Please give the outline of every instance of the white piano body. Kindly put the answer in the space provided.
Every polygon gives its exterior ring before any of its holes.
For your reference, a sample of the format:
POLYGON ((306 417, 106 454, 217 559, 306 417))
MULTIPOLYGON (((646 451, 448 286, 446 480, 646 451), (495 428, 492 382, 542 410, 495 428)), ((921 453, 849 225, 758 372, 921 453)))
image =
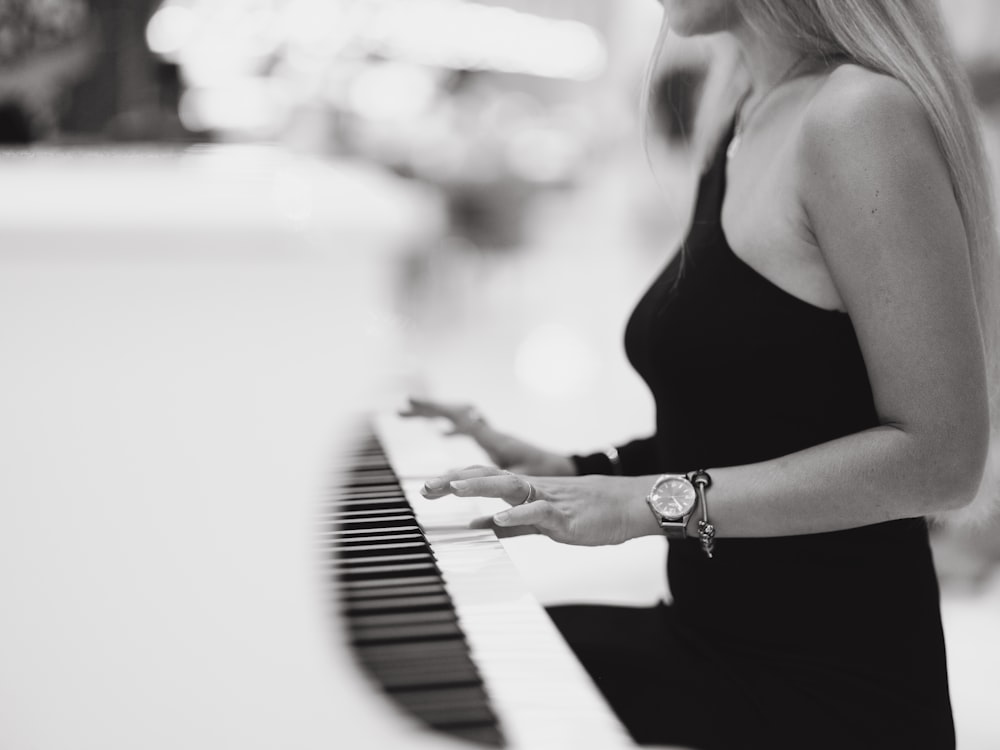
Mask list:
MULTIPOLYGON (((316 533, 339 447, 351 441, 349 417, 392 368, 393 332, 380 324, 388 303, 382 252, 415 226, 399 214, 435 215, 423 196, 386 198, 373 177, 354 167, 310 164, 267 150, 232 147, 181 153, 33 153, 0 157, 0 604, 0 748, 47 750, 162 750, 237 747, 246 750, 460 746, 425 731, 395 711, 357 668, 322 593, 327 585, 316 533), (358 227, 367 214, 382 235, 358 227)), ((507 728, 511 739, 522 747, 613 747, 628 741, 612 721, 599 731, 570 717, 574 707, 598 714, 583 671, 570 660, 565 679, 550 687, 539 678, 567 653, 538 607, 514 584, 480 585, 485 578, 510 574, 510 564, 485 536, 441 559, 453 582, 473 597, 458 605, 463 622, 482 627, 472 649, 528 681, 493 690, 499 712, 522 712, 534 729, 507 728), (498 611, 509 606, 515 617, 501 626, 498 611), (551 638, 536 645, 519 640, 529 634, 551 638)))

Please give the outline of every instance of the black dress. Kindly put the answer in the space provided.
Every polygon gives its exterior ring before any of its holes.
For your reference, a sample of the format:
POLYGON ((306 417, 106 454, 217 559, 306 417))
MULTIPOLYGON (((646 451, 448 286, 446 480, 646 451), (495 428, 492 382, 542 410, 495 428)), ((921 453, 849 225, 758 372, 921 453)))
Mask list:
MULTIPOLYGON (((551 615, 637 741, 707 749, 766 748, 922 748, 944 750, 955 746, 936 578, 924 519, 913 518, 836 532, 775 538, 719 539, 714 559, 704 557, 695 539, 670 543, 667 572, 673 603, 649 609, 574 606, 551 608, 551 615)), ((633 312, 624 336, 628 358, 652 391, 656 406, 656 436, 618 447, 624 474, 639 475, 748 464, 777 457, 878 425, 865 365, 848 315, 820 309, 778 288, 738 258, 728 244, 720 222, 726 177, 725 138, 700 183, 694 219, 683 249, 653 284, 633 312)), ((603 454, 576 458, 579 473, 610 473, 610 462, 603 454)))

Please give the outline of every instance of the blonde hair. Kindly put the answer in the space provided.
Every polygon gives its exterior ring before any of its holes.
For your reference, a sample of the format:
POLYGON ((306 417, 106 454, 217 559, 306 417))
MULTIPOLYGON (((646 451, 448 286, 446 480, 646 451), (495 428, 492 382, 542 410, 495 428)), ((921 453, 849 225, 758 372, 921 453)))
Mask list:
MULTIPOLYGON (((874 71, 888 75, 907 85, 924 108, 946 162, 966 232, 975 286, 974 293, 988 366, 993 451, 979 499, 965 516, 979 518, 991 512, 997 483, 1000 412, 1000 242, 997 231, 994 195, 969 83, 953 51, 935 0, 735 0, 747 25, 761 33, 776 38, 802 54, 818 59, 842 57, 874 71)), ((645 75, 641 105, 643 143, 648 140, 649 89, 670 28, 665 17, 645 75)), ((719 128, 717 109, 714 124, 699 118, 696 127, 717 137, 719 128)), ((732 106, 735 96, 731 91, 720 97, 732 106)), ((731 70, 725 74, 733 87, 735 78, 731 70)))

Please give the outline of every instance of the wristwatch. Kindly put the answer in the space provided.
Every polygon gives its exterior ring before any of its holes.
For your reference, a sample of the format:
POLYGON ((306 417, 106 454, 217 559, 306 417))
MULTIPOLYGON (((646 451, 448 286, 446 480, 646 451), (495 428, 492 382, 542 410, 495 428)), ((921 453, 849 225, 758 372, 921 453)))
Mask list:
POLYGON ((698 503, 699 495, 692 481, 684 475, 664 474, 657 478, 646 498, 647 503, 668 539, 686 539, 686 527, 698 503))

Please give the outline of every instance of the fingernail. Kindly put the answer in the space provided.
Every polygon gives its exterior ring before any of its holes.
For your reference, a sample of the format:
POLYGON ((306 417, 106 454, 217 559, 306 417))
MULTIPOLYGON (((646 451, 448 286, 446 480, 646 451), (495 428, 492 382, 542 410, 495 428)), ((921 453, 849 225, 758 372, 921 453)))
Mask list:
POLYGON ((428 490, 432 491, 441 489, 444 487, 444 483, 440 478, 428 479, 430 480, 425 481, 424 490, 428 490))
POLYGON ((494 515, 493 519, 496 524, 502 526, 506 525, 510 518, 510 511, 504 511, 494 515))
POLYGON ((467 491, 469 487, 468 482, 459 480, 460 481, 454 481, 450 483, 451 489, 457 493, 461 493, 467 491))

